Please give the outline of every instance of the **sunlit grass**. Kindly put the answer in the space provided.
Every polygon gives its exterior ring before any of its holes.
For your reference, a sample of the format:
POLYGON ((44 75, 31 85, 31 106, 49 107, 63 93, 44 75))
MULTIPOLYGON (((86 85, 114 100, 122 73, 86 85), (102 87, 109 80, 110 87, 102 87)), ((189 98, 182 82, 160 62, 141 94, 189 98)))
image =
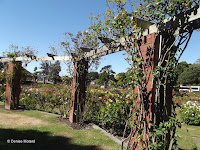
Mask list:
MULTIPOLYGON (((0 113, 4 113, 12 115, 12 114, 16 114, 25 115, 25 116, 40 119, 49 123, 49 125, 47 126, 32 126, 26 127, 28 126, 17 127, 13 129, 20 133, 24 131, 31 130, 38 131, 36 132, 44 133, 48 132, 49 138, 52 137, 58 136, 59 137, 65 137, 70 139, 68 144, 75 145, 89 146, 94 145, 98 147, 96 148, 102 149, 115 150, 120 149, 120 145, 116 143, 109 138, 103 134, 98 130, 73 130, 68 126, 67 125, 56 120, 55 118, 59 116, 59 115, 52 114, 35 111, 12 112, 0 109, 0 113)), ((197 144, 193 138, 194 137, 200 137, 200 126, 197 126, 187 125, 183 123, 181 128, 177 128, 177 134, 176 132, 177 137, 178 147, 182 149, 188 150, 194 148, 192 147, 197 146, 197 144)), ((0 101, 0 105, 2 106, 5 104, 1 102, 0 101)), ((0 134, 1 136, 0 140, 2 140, 2 134, 0 134)), ((5 141, 1 141, 0 145, 5 141)), ((180 119, 180 115, 178 115, 179 120, 180 119)), ((17 138, 17 135, 15 135, 15 138, 17 138)), ((4 127, 1 126, 2 130, 4 127)), ((5 128, 8 129, 6 126, 5 128)), ((40 143, 39 146, 41 146, 40 143)), ((65 146, 62 147, 65 148, 65 146)))
MULTIPOLYGON (((58 115, 40 112, 31 110, 32 111, 13 112, 0 109, 0 113, 3 113, 11 115, 16 114, 25 116, 24 118, 30 117, 43 120, 43 121, 48 122, 48 125, 44 126, 20 126, 15 126, 11 128, 4 126, 1 125, 0 134, 0 147, 6 147, 6 149, 13 149, 18 148, 23 150, 28 149, 44 149, 48 148, 52 149, 89 149, 100 150, 98 149, 107 150, 118 150, 120 149, 120 145, 116 143, 108 137, 103 134, 100 130, 88 129, 90 130, 73 130, 67 125, 63 123, 58 121, 54 118, 58 117, 58 115), (24 139, 36 139, 36 144, 7 144, 6 140, 9 138, 16 139, 26 138, 24 139)), ((0 105, 4 105, 1 102, 0 105)))

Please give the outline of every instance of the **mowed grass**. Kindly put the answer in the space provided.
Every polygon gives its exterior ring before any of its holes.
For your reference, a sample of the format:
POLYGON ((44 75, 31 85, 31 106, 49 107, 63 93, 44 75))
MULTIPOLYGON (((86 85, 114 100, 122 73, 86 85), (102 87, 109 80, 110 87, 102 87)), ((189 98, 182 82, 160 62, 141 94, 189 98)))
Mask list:
POLYGON ((198 147, 198 146, 194 139, 192 138, 195 137, 199 137, 200 139, 200 126, 193 126, 184 124, 183 123, 181 128, 177 128, 177 132, 176 135, 178 136, 177 139, 178 146, 180 149, 189 150, 193 149, 194 147, 198 147))
MULTIPOLYGON (((55 119, 58 115, 51 114, 30 110, 32 111, 13 112, 0 109, 0 150, 18 150, 16 149, 25 150, 29 149, 34 150, 48 149, 61 150, 120 150, 120 145, 115 142, 108 137, 103 134, 100 130, 88 129, 90 130, 74 130, 64 123, 60 122, 55 119), (36 144, 12 144, 7 143, 7 139, 20 140, 26 139, 29 140, 35 140, 36 144)), ((1 102, 0 105, 4 105, 1 102)))
MULTIPOLYGON (((177 127, 177 133, 176 131, 177 139, 178 147, 181 149, 187 150, 191 150, 195 147, 198 147, 198 144, 195 142, 194 137, 199 137, 200 139, 200 126, 186 125, 188 124, 182 123, 182 127, 180 128, 177 127)), ((177 118, 180 120, 182 120, 179 112, 180 110, 180 108, 177 108, 176 110, 177 114, 177 118)))
MULTIPOLYGON (((73 130, 67 125, 63 123, 56 120, 58 116, 53 114, 45 113, 37 111, 33 111, 13 112, 0 109, 0 150, 13 150, 17 149, 24 150, 29 149, 33 150, 48 149, 71 150, 120 150, 120 145, 116 143, 112 140, 103 134, 101 131, 92 129, 88 130, 73 130), (8 144, 7 141, 9 139, 19 140, 23 139, 34 140, 35 138, 36 144, 8 144)), ((194 137, 200 137, 200 126, 195 126, 187 125, 183 123, 181 128, 177 128, 177 134, 176 132, 178 143, 178 148, 186 150, 190 150, 194 148, 194 146, 199 147, 193 138, 194 137)), ((0 102, 0 106, 4 104, 0 102)), ((178 118, 180 117, 178 114, 178 118)))

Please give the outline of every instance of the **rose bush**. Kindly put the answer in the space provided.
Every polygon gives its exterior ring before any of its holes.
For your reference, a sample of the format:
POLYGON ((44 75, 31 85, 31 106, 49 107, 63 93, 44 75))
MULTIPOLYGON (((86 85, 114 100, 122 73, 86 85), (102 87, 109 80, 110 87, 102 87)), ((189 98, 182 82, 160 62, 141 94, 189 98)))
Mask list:
POLYGON ((26 106, 26 108, 31 109, 35 109, 50 112, 58 113, 65 117, 68 115, 70 102, 71 94, 70 90, 64 90, 67 88, 60 88, 58 87, 54 88, 46 87, 32 88, 28 87, 24 87, 20 95, 20 103, 26 106))
POLYGON ((193 125, 200 125, 200 104, 197 102, 188 101, 188 102, 182 105, 180 113, 181 113, 181 116, 183 120, 186 124, 193 125))
POLYGON ((128 119, 130 108, 132 104, 133 100, 133 96, 132 96, 125 91, 121 90, 91 90, 91 91, 87 93, 87 100, 85 110, 84 118, 86 121, 93 122, 100 125, 102 128, 106 129, 112 133, 113 134, 115 134, 122 135, 125 125, 127 119, 128 119))
POLYGON ((0 101, 5 101, 5 97, 6 83, 6 75, 4 71, 2 70, 0 70, 0 101))

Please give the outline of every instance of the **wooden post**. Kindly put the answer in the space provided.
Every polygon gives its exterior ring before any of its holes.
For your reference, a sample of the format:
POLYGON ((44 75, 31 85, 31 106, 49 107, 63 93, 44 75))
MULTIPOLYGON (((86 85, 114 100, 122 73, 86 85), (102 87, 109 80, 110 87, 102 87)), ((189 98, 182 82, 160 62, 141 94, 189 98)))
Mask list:
POLYGON ((72 123, 79 123, 80 119, 82 119, 82 115, 85 103, 86 93, 86 77, 88 70, 88 61, 85 61, 85 59, 82 59, 82 60, 74 62, 74 67, 73 78, 71 98, 70 116, 69 121, 72 123))
POLYGON ((8 110, 16 108, 19 106, 19 101, 20 87, 21 71, 21 62, 9 62, 7 71, 7 75, 6 90, 6 94, 5 109, 9 109, 8 110))
POLYGON ((45 77, 43 77, 43 84, 45 84, 45 77))

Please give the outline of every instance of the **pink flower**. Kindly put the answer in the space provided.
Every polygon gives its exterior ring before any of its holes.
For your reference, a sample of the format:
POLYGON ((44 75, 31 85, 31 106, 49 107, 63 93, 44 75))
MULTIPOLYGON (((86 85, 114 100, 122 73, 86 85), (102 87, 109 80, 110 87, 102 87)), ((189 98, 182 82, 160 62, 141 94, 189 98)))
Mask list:
POLYGON ((126 103, 127 104, 131 104, 131 101, 127 100, 126 103))
POLYGON ((83 34, 88 34, 88 30, 86 30, 81 33, 83 34))
POLYGON ((93 95, 93 99, 96 99, 95 95, 94 97, 93 95))
POLYGON ((127 96, 126 94, 126 98, 130 98, 130 97, 129 93, 127 96))
POLYGON ((21 94, 21 95, 18 96, 20 97, 25 96, 23 95, 25 94, 21 94))
POLYGON ((102 96, 103 100, 105 97, 106 96, 102 96))
POLYGON ((108 18, 107 17, 106 22, 109 22, 111 20, 108 18))

